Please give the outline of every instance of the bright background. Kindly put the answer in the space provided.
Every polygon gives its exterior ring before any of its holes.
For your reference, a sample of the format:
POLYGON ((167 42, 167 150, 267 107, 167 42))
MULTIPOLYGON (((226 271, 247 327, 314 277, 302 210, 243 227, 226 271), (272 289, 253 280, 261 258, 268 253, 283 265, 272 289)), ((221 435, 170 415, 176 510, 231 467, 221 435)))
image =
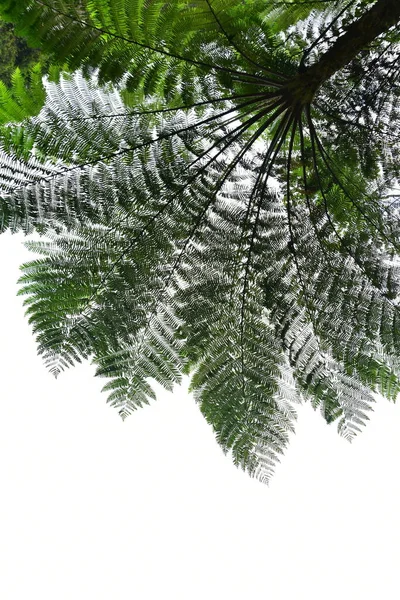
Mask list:
POLYGON ((158 401, 138 411, 123 423, 100 392, 103 382, 93 378, 93 368, 84 364, 54 380, 42 366, 22 306, 22 298, 16 298, 18 266, 30 257, 17 236, 0 236, 1 285, 0 492, 0 597, 5 600, 234 600, 239 599, 306 600, 398 599, 399 580, 400 407, 381 399, 364 433, 350 446, 308 406, 300 407, 297 431, 268 488, 236 469, 222 453, 193 400, 183 388, 169 395, 160 389, 158 401))

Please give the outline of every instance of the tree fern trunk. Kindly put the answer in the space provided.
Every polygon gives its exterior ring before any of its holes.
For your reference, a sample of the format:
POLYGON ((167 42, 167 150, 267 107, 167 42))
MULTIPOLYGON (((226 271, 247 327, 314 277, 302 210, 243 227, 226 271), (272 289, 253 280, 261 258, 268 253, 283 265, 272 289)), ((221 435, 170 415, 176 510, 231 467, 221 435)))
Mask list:
POLYGON ((318 61, 307 68, 288 84, 287 88, 288 94, 294 103, 306 104, 310 102, 321 85, 335 73, 353 60, 361 50, 369 46, 378 36, 387 31, 393 26, 400 21, 400 0, 379 0, 356 21, 351 24, 344 35, 340 36, 332 46, 318 61))

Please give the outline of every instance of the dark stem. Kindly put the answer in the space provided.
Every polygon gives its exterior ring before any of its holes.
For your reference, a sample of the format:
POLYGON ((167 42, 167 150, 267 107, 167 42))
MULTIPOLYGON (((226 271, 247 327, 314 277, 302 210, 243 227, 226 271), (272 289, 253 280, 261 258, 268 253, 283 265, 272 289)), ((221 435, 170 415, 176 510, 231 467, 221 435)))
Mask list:
POLYGON ((331 47, 321 56, 319 60, 297 75, 286 87, 286 94, 292 103, 309 104, 322 84, 352 61, 361 51, 369 46, 377 37, 386 32, 400 21, 400 0, 379 0, 357 20, 350 24, 345 34, 339 37, 331 47))

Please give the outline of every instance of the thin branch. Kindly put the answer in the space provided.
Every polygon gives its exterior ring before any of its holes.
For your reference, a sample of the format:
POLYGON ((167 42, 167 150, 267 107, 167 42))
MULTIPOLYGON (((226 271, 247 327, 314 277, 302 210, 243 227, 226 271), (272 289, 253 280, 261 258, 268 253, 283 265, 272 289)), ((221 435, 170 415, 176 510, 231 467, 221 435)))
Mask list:
MULTIPOLYGON (((194 103, 190 105, 180 105, 176 107, 172 107, 156 109, 132 111, 126 111, 122 113, 100 114, 95 114, 82 117, 76 117, 68 119, 68 123, 81 122, 88 120, 95 120, 112 119, 120 117, 123 118, 134 116, 142 116, 156 114, 161 114, 175 112, 182 110, 189 110, 221 102, 225 102, 243 98, 258 97, 266 97, 266 91, 254 93, 233 95, 220 98, 213 98, 209 100, 194 103)), ((42 121, 36 124, 39 125, 46 125, 46 122, 42 121)))

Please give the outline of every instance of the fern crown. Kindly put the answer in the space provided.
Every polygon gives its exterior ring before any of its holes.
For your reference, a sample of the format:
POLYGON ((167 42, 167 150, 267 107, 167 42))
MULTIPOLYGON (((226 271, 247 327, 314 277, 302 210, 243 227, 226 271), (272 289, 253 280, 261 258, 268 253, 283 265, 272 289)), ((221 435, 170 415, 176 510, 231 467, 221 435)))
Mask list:
POLYGON ((30 0, 20 3, 0 0, 0 15, 16 24, 18 33, 50 55, 58 81, 42 81, 40 72, 32 73, 31 94, 16 72, 11 91, 0 83, 0 118, 4 109, 0 157, 1 230, 45 233, 45 240, 27 243, 40 257, 22 266, 21 289, 43 361, 55 375, 81 359, 92 358, 99 376, 107 378, 108 399, 124 418, 154 396, 151 379, 171 390, 184 373, 190 373, 193 393, 224 451, 251 474, 267 482, 295 424, 295 403, 307 398, 329 423, 337 420, 339 432, 350 441, 368 419, 376 391, 394 401, 400 389, 399 236, 396 188, 398 178, 399 102, 398 74, 400 5, 394 0, 313 1, 205 0, 190 1, 84 0, 79 2, 30 0))

